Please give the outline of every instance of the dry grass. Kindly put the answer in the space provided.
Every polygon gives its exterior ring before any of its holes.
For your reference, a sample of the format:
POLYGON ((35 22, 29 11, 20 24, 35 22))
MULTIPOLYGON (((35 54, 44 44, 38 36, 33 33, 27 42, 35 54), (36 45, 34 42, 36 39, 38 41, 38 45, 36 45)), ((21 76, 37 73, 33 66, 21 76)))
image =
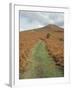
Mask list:
POLYGON ((28 57, 30 51, 36 43, 37 42, 39 41, 37 40, 42 40, 46 43, 47 47, 48 50, 50 55, 53 57, 56 62, 57 65, 64 66, 64 40, 63 42, 64 38, 64 30, 63 30, 60 28, 56 26, 53 26, 53 28, 50 24, 50 26, 42 28, 40 28, 36 30, 27 31, 23 32, 25 31, 19 33, 20 37, 19 35, 19 59, 20 57, 19 62, 19 68, 20 70, 18 71, 23 72, 27 70, 27 68, 28 62, 26 58, 28 57))

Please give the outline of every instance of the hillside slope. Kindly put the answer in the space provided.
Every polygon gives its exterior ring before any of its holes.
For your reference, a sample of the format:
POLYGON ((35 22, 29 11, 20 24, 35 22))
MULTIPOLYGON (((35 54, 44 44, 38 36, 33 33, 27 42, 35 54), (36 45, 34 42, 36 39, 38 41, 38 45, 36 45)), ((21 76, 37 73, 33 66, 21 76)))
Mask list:
POLYGON ((48 52, 45 42, 43 40, 39 40, 34 46, 31 50, 29 54, 31 54, 27 57, 28 67, 27 65, 27 70, 25 72, 21 73, 20 74, 20 79, 23 79, 26 78, 24 79, 28 78, 26 79, 31 78, 39 78, 54 77, 63 77, 64 76, 62 68, 61 70, 60 67, 56 66, 56 65, 53 59, 48 53, 48 52))
POLYGON ((27 66, 29 62, 27 62, 27 58, 29 55, 29 53, 31 50, 39 40, 43 40, 41 41, 45 42, 46 46, 50 56, 53 58, 56 64, 57 65, 62 67, 63 69, 64 65, 64 30, 61 28, 55 25, 50 25, 52 24, 49 25, 42 28, 34 29, 32 30, 19 32, 19 72, 21 73, 26 71, 27 70, 27 66))

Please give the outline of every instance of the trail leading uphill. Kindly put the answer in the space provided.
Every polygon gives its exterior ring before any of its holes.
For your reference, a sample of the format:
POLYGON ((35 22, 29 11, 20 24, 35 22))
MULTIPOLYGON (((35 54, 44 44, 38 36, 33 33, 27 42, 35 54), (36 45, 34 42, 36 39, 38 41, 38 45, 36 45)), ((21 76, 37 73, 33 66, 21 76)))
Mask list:
POLYGON ((30 53, 30 55, 27 59, 28 63, 29 62, 27 66, 27 71, 23 72, 25 73, 20 73, 20 77, 18 78, 22 79, 26 78, 24 79, 28 78, 26 79, 31 78, 40 78, 55 77, 63 77, 64 73, 63 75, 63 70, 58 66, 56 65, 53 59, 48 53, 48 52, 45 42, 43 40, 39 40, 34 46, 31 50, 30 53))

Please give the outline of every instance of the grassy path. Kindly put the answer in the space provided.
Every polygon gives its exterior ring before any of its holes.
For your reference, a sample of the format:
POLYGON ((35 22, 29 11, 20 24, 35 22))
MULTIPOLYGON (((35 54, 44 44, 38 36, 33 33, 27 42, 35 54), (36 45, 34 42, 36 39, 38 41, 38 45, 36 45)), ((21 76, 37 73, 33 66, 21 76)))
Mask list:
POLYGON ((41 40, 39 41, 38 42, 34 47, 34 49, 33 47, 31 51, 31 55, 32 56, 28 57, 28 61, 32 63, 29 63, 28 66, 28 70, 25 72, 20 74, 20 79, 29 78, 39 78, 54 77, 63 77, 64 76, 63 71, 63 69, 62 71, 58 65, 57 67, 52 57, 48 55, 48 53, 45 43, 41 40))

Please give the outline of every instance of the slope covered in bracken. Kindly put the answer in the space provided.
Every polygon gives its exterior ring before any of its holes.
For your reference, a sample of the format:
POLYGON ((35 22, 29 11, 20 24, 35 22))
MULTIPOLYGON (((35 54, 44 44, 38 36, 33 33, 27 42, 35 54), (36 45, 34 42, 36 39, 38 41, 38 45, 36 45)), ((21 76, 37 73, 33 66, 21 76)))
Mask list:
POLYGON ((56 64, 57 65, 62 67, 63 69, 64 65, 64 29, 61 28, 55 25, 50 25, 52 24, 49 25, 42 28, 34 29, 32 30, 19 32, 19 72, 21 73, 27 71, 27 67, 30 62, 28 61, 27 60, 28 56, 30 55, 30 51, 35 45, 39 40, 43 40, 41 41, 45 42, 46 46, 50 56, 53 58, 56 64))

